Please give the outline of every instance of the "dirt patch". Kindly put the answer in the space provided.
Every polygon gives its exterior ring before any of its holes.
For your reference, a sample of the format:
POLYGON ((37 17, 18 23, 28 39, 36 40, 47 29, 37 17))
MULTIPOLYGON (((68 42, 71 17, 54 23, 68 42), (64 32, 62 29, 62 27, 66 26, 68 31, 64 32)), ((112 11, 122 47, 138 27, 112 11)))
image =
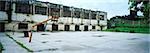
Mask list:
POLYGON ((44 41, 41 43, 47 43, 49 41, 44 41))
POLYGON ((140 38, 138 38, 130 38, 127 40, 136 40, 140 38))
POLYGON ((50 35, 48 34, 40 34, 43 35, 50 35))
POLYGON ((91 37, 103 37, 107 35, 105 35, 94 35, 91 37))
POLYGON ((62 48, 63 51, 75 51, 82 50, 85 49, 81 46, 78 46, 68 45, 63 45, 62 48))
POLYGON ((54 42, 62 42, 62 40, 57 40, 54 42))

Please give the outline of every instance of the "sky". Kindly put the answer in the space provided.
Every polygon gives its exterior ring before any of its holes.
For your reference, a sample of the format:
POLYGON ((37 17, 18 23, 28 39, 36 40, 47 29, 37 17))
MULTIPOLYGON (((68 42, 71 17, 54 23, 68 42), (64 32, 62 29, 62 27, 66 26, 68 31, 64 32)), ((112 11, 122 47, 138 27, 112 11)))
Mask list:
POLYGON ((107 18, 109 19, 115 16, 120 15, 120 16, 124 15, 128 15, 129 13, 129 8, 128 10, 129 5, 128 4, 128 0, 37 0, 40 1, 50 2, 53 3, 60 4, 68 6, 73 6, 74 7, 88 9, 94 10, 98 11, 96 10, 100 11, 104 11, 107 12, 107 18))

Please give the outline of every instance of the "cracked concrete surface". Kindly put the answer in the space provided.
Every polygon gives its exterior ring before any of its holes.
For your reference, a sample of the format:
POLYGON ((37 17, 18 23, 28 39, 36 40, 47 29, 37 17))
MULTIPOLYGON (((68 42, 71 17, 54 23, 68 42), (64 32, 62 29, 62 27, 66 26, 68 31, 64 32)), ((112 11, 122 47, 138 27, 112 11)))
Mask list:
POLYGON ((56 33, 50 32, 34 32, 33 34, 33 38, 31 43, 28 43, 28 38, 21 38, 23 35, 23 33, 18 33, 16 32, 13 36, 11 32, 6 32, 9 34, 14 38, 22 43, 26 46, 34 51, 34 53, 149 53, 149 42, 150 44, 149 36, 150 34, 131 33, 112 32, 94 32, 90 31, 92 32, 54 32, 56 33))

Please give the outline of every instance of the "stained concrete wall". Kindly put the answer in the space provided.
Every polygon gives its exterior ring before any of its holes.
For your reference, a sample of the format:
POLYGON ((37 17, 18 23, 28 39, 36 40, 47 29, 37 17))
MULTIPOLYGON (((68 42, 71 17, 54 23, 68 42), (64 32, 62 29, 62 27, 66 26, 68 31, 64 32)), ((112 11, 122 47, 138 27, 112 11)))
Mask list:
POLYGON ((26 14, 14 13, 12 15, 12 20, 17 21, 21 21, 19 22, 24 21, 30 21, 32 17, 31 16, 30 14, 29 16, 26 14))
POLYGON ((90 25, 90 20, 88 19, 83 19, 83 24, 88 25, 90 25))
POLYGON ((14 26, 14 30, 18 30, 18 24, 16 23, 17 24, 13 23, 8 23, 10 24, 5 24, 5 30, 13 30, 13 26, 14 26))
MULTIPOLYGON (((78 18, 65 17, 61 17, 57 20, 59 21, 57 22, 48 21, 48 24, 50 25, 47 25, 46 30, 50 30, 51 32, 52 28, 52 25, 50 24, 54 23, 58 24, 58 28, 60 28, 57 30, 64 30, 64 26, 65 24, 70 25, 70 30, 73 30, 74 32, 75 28, 75 24, 79 25, 80 26, 80 30, 84 31, 82 30, 84 30, 84 26, 87 25, 88 25, 88 30, 93 30, 91 25, 93 25, 97 27, 96 28, 95 30, 100 30, 100 27, 101 26, 104 26, 103 29, 103 30, 107 29, 107 25, 106 27, 107 23, 107 14, 105 13, 101 13, 99 14, 104 15, 104 20, 100 20, 100 24, 99 24, 100 26, 96 26, 98 23, 97 24, 97 20, 84 19, 78 18), (83 23, 83 25, 80 24, 83 23)), ((23 21, 32 21, 32 20, 36 22, 36 23, 31 24, 33 23, 28 23, 28 29, 32 29, 30 28, 35 24, 43 21, 47 19, 48 17, 48 15, 35 14, 31 15, 33 14, 25 14, 19 13, 15 13, 15 9, 14 11, 15 7, 15 4, 13 4, 12 19, 14 21, 22 22, 23 21)), ((17 30, 18 30, 18 24, 14 22, 5 24, 6 26, 5 25, 6 30, 11 30, 14 28, 11 27, 9 27, 15 25, 15 28, 14 29, 17 30)), ((0 11, 0 20, 8 20, 8 16, 7 16, 6 12, 0 11)), ((37 30, 37 27, 35 27, 34 30, 37 30)))
POLYGON ((41 22, 49 18, 47 17, 49 16, 45 15, 36 14, 32 16, 32 19, 37 22, 41 22))
POLYGON ((81 24, 81 18, 73 18, 73 23, 76 24, 81 24))
POLYGON ((97 20, 91 20, 91 24, 94 25, 98 24, 97 23, 97 20))
POLYGON ((32 21, 32 20, 36 22, 41 22, 49 18, 48 17, 47 15, 33 14, 35 15, 27 14, 15 13, 13 13, 12 16, 12 20, 17 21, 32 21))
POLYGON ((0 11, 0 20, 8 20, 8 16, 7 16, 6 12, 2 11, 0 11))
MULTIPOLYGON (((28 25, 28 29, 18 29, 19 22, 13 22, 11 23, 5 24, 5 30, 10 30, 14 31, 13 30, 18 31, 22 31, 25 30, 23 31, 30 30, 31 29, 33 25, 34 25, 36 24, 29 23, 28 25)), ((36 31, 37 29, 37 27, 35 27, 32 29, 36 31)))

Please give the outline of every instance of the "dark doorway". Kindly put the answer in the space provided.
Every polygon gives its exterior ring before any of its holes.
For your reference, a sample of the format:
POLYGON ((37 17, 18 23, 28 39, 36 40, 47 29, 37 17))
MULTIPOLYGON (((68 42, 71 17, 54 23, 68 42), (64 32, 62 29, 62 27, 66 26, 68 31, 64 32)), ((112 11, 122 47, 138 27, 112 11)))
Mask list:
POLYGON ((97 27, 93 26, 92 25, 92 29, 95 29, 97 27))
POLYGON ((69 31, 70 27, 69 25, 65 25, 65 31, 69 31))
POLYGON ((88 26, 84 26, 84 31, 88 31, 88 26))
POLYGON ((0 32, 5 32, 5 23, 0 23, 0 32))
POLYGON ((58 25, 56 24, 52 24, 52 31, 58 31, 58 25))
POLYGON ((37 31, 44 31, 44 24, 42 24, 40 25, 37 26, 37 31))
POLYGON ((75 31, 81 31, 79 29, 79 25, 75 25, 75 31))

